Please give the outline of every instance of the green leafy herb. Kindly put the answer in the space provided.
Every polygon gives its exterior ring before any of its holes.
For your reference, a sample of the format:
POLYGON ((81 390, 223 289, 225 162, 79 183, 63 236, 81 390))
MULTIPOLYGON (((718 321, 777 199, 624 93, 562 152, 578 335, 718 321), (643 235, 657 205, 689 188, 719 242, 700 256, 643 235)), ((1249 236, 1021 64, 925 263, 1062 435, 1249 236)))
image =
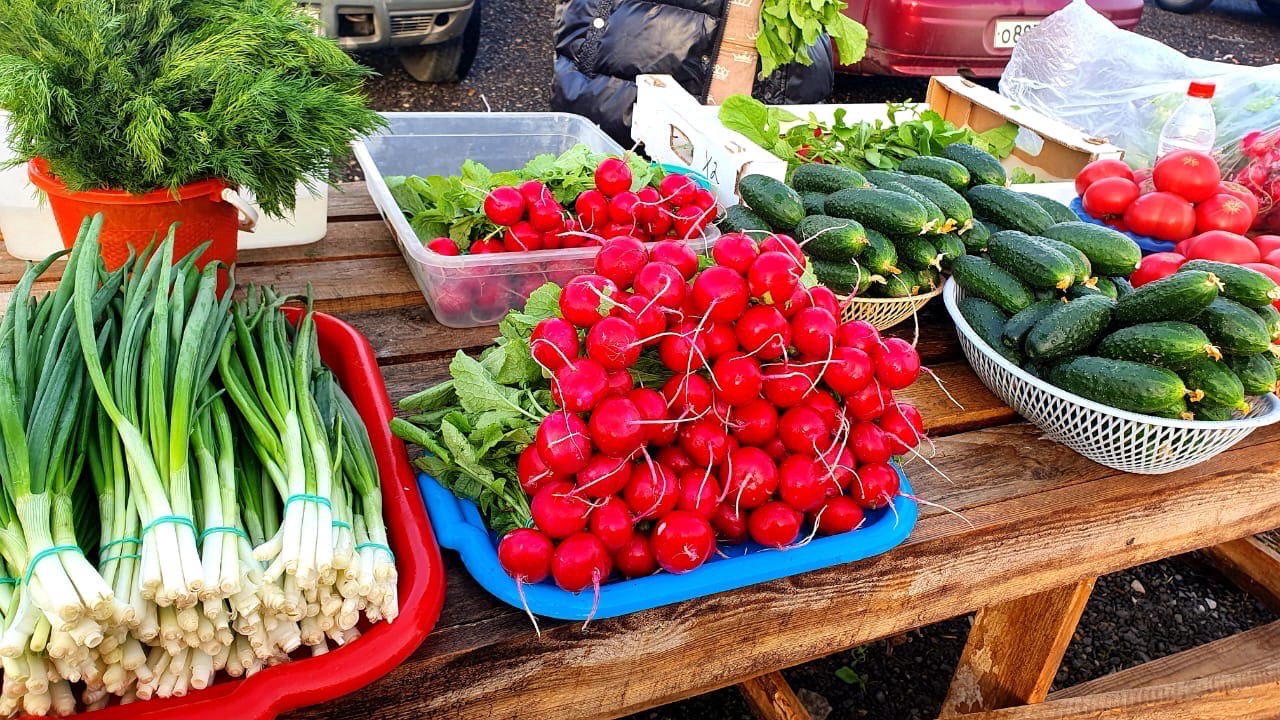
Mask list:
POLYGON ((1034 174, 1021 167, 1014 167, 1010 174, 1010 184, 1032 184, 1040 182, 1034 174))
POLYGON ((761 64, 761 75, 767 77, 773 74, 779 67, 794 62, 807 66, 813 64, 808 50, 819 41, 823 33, 828 34, 843 63, 854 63, 861 59, 865 53, 867 34, 866 28, 844 15, 843 11, 848 5, 841 0, 764 0, 761 10, 760 32, 755 41, 761 64))

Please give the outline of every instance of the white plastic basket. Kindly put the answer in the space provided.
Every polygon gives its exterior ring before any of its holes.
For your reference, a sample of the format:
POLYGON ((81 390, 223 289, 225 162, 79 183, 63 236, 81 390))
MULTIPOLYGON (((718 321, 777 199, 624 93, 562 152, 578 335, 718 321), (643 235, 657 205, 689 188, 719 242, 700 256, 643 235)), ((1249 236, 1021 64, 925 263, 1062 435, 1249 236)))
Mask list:
POLYGON ((902 298, 871 298, 851 297, 842 299, 842 322, 861 320, 871 323, 879 330, 888 329, 909 318, 942 292, 940 287, 929 292, 902 298))
POLYGON ((1255 429, 1280 421, 1280 400, 1271 394, 1249 398, 1250 411, 1232 420, 1219 422, 1165 419, 1115 409, 1065 391, 1033 376, 997 354, 975 332, 959 312, 958 303, 964 295, 954 280, 948 280, 943 289, 944 303, 955 324, 962 349, 974 371, 990 390, 1023 417, 1041 429, 1052 439, 1069 447, 1095 462, 1123 471, 1142 474, 1162 474, 1196 465, 1228 449, 1255 429))

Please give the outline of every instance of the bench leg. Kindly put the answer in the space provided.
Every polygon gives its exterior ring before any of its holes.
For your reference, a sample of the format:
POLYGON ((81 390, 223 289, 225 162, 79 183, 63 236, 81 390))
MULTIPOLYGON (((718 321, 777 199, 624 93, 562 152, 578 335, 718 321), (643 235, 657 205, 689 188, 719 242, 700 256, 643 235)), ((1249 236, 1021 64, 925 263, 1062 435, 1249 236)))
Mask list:
POLYGON ((810 715, 783 676, 778 672, 773 672, 744 681, 737 686, 757 720, 810 720, 810 715))
POLYGON ((1203 549, 1204 553, 1212 564, 1224 575, 1240 588, 1251 594, 1273 611, 1280 612, 1280 554, 1256 537, 1248 537, 1203 549))
POLYGON ((1094 579, 1081 582, 982 609, 977 614, 941 712, 943 717, 1042 702, 1046 696, 1093 587, 1094 579))

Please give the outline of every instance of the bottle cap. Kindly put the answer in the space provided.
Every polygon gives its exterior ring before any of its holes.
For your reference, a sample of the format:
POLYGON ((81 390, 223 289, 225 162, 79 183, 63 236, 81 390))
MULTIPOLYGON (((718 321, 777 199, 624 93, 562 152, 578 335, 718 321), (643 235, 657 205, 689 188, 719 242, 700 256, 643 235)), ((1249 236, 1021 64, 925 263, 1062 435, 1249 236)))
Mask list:
POLYGON ((1216 87, 1214 83, 1210 82, 1196 82, 1194 81, 1190 83, 1187 95, 1191 97, 1207 99, 1211 99, 1214 95, 1216 87))

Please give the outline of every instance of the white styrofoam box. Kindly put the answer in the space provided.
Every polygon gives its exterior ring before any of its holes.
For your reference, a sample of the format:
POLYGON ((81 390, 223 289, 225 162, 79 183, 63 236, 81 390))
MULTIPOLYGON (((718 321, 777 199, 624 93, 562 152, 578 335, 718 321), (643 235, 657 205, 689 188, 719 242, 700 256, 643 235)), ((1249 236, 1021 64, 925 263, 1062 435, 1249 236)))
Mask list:
POLYGON ((1069 205, 1077 196, 1073 182, 1052 182, 1021 184, 1010 185, 1010 189, 1021 192, 1035 194, 1055 200, 1065 205, 1069 205))

